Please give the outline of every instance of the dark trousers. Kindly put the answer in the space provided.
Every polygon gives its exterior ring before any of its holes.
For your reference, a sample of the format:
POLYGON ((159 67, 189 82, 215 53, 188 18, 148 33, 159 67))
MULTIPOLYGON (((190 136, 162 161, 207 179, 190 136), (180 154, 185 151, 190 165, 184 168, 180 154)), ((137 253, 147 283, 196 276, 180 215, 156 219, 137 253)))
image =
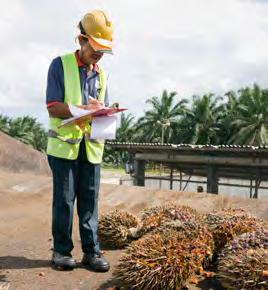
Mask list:
POLYGON ((100 176, 100 164, 95 165, 87 161, 85 147, 85 143, 81 141, 79 153, 77 160, 70 160, 48 156, 48 160, 53 176, 53 196, 52 219, 52 230, 54 245, 54 251, 64 254, 71 252, 73 248, 72 235, 73 213, 75 197, 77 200, 77 210, 79 218, 79 227, 83 253, 99 253, 99 245, 97 237, 98 219, 98 199, 100 176))

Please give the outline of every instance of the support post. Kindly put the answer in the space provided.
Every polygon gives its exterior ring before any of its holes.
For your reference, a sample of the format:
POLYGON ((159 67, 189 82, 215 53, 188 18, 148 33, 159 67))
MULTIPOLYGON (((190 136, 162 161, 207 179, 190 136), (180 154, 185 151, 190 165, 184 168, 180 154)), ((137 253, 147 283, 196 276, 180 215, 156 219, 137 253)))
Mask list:
POLYGON ((253 182, 252 177, 251 175, 250 182, 250 198, 254 197, 253 196, 252 194, 252 190, 253 182))
POLYGON ((136 160, 135 158, 134 163, 134 185, 139 186, 144 186, 145 184, 145 161, 143 160, 136 160))
POLYGON ((253 198, 256 199, 258 198, 258 190, 260 186, 261 182, 261 177, 259 168, 256 168, 256 172, 255 183, 255 188, 253 198))
POLYGON ((207 172, 207 192, 209 193, 218 194, 218 172, 217 167, 212 165, 208 165, 207 172))
POLYGON ((182 171, 180 167, 180 192, 182 189, 182 171))
POLYGON ((161 190, 162 186, 162 175, 163 165, 161 161, 159 169, 159 177, 160 175, 159 183, 159 187, 161 190))
POLYGON ((170 190, 174 189, 173 188, 173 167, 170 163, 170 190))

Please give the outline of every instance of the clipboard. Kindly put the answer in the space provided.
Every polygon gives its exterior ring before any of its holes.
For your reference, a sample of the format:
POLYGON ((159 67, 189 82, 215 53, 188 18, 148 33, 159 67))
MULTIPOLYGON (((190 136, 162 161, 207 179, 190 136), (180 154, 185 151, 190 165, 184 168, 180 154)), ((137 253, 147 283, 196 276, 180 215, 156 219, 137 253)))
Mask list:
POLYGON ((85 110, 82 115, 75 117, 73 117, 63 120, 59 128, 70 125, 78 123, 80 124, 85 123, 92 120, 92 116, 93 117, 110 116, 117 113, 122 112, 127 110, 126 108, 110 107, 105 107, 101 109, 94 111, 87 111, 85 110))

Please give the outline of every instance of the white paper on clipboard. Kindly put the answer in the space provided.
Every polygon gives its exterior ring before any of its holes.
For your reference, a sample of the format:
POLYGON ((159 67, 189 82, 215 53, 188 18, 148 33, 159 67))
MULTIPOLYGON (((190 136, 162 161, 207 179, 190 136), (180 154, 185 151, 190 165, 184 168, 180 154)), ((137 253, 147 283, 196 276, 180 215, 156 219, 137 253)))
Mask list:
POLYGON ((110 140, 115 139, 116 135, 116 126, 117 116, 113 115, 109 116, 94 117, 92 121, 91 128, 90 139, 108 139, 110 140))
POLYGON ((81 117, 88 114, 92 112, 93 111, 82 109, 73 105, 69 105, 69 109, 74 119, 75 118, 81 117))

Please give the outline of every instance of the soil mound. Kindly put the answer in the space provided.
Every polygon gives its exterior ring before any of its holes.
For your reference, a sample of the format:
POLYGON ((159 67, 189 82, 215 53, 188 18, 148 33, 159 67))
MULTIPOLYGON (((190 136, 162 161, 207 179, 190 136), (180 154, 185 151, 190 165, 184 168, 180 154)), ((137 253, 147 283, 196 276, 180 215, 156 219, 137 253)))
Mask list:
POLYGON ((0 131, 0 171, 17 172, 23 172, 27 171, 36 174, 43 174, 47 175, 50 171, 48 165, 45 154, 44 154, 17 140, 7 135, 0 131))
POLYGON ((148 188, 144 187, 115 185, 113 184, 102 184, 100 194, 100 210, 104 213, 115 209, 127 211, 134 214, 139 214, 144 208, 156 206, 169 202, 176 202, 182 205, 189 206, 201 213, 206 213, 224 208, 241 208, 256 216, 257 217, 268 221, 268 206, 267 199, 261 200, 240 198, 209 194, 205 193, 187 192, 181 192, 172 190, 156 189, 148 188))

